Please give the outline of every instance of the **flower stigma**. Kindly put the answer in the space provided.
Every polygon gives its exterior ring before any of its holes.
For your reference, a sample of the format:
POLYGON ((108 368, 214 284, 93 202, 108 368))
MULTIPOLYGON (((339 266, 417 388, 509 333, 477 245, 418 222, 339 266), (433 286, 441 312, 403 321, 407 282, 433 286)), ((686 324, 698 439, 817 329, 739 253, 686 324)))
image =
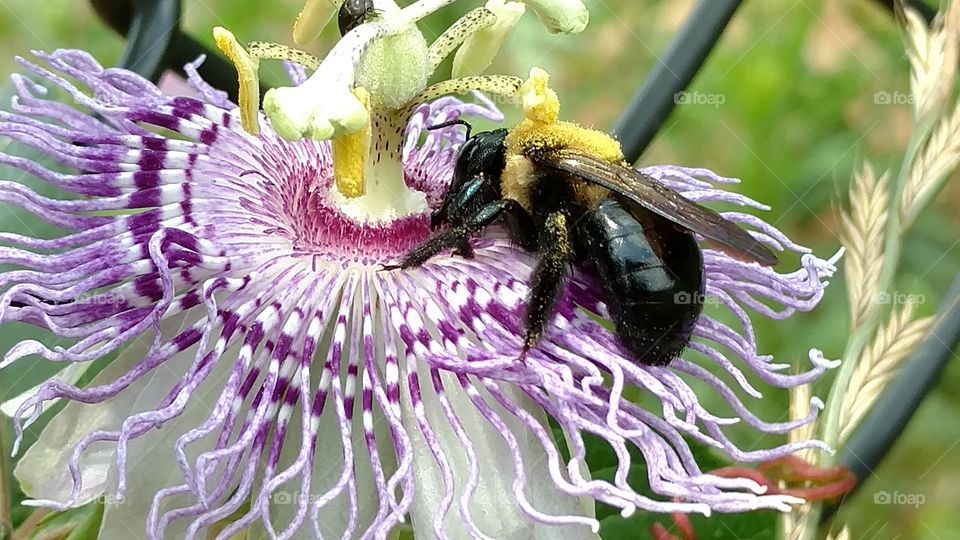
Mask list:
POLYGON ((541 68, 533 67, 529 77, 519 90, 521 97, 525 118, 531 122, 542 124, 552 124, 558 122, 560 106, 559 98, 555 91, 549 87, 549 74, 541 68))
MULTIPOLYGON (((428 211, 427 202, 420 192, 407 188, 400 164, 405 126, 416 106, 447 94, 465 94, 477 90, 513 97, 521 81, 511 76, 477 76, 490 65, 509 31, 523 13, 524 3, 489 0, 486 7, 475 9, 456 22, 429 46, 415 22, 454 0, 421 0, 401 9, 391 0, 374 0, 376 16, 349 30, 320 63, 310 66, 315 72, 301 85, 270 89, 263 98, 263 110, 277 133, 288 140, 332 140, 335 187, 332 198, 346 215, 358 221, 389 221, 428 211), (443 59, 456 50, 454 78, 427 87, 427 80, 443 59)), ((255 135, 259 126, 255 104, 260 98, 255 75, 259 58, 278 58, 299 63, 310 62, 311 55, 279 45, 256 43, 243 49, 227 30, 215 29, 217 42, 237 68, 240 84, 240 110, 244 128, 255 135)), ((575 20, 585 21, 585 10, 578 0, 570 2, 534 2, 535 8, 552 32, 572 32, 584 29, 575 20)), ((298 44, 321 31, 343 2, 307 2, 293 31, 298 44)))

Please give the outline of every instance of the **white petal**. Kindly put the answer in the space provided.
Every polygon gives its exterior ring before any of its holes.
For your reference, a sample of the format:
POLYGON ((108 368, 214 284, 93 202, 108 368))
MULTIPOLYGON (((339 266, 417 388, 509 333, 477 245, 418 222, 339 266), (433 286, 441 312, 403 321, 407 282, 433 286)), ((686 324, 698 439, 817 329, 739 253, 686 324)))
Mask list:
MULTIPOLYGON (((85 435, 98 430, 116 430, 133 411, 148 398, 157 402, 171 386, 154 380, 176 377, 168 370, 161 368, 137 381, 114 398, 98 404, 86 404, 71 402, 49 422, 35 444, 27 451, 17 465, 15 473, 25 493, 32 498, 68 502, 74 483, 67 467, 73 448, 85 435)), ((114 460, 115 446, 111 444, 98 444, 89 448, 81 461, 83 484, 77 505, 90 502, 104 493, 109 470, 114 460)), ((153 341, 153 333, 148 333, 135 340, 105 369, 94 378, 91 386, 107 383, 115 380, 141 361, 153 341)), ((177 331, 185 319, 183 314, 163 321, 162 327, 165 335, 177 331)))
MULTIPOLYGON (((76 363, 71 363, 50 378, 59 380, 71 384, 75 384, 83 375, 90 366, 90 362, 78 362, 76 363)), ((9 417, 13 417, 22 403, 34 395, 44 383, 41 383, 33 387, 1 404, 0 405, 0 412, 9 417)), ((58 399, 54 399, 44 404, 42 408, 44 412, 50 407, 61 401, 58 399)))
MULTIPOLYGON (((331 490, 339 482, 343 464, 343 451, 336 417, 331 407, 333 403, 329 401, 320 422, 318 441, 310 492, 312 501, 331 490)), ((358 513, 354 536, 359 537, 358 532, 367 530, 378 510, 377 493, 360 423, 360 407, 358 398, 352 436, 353 459, 356 482, 358 513)), ((340 495, 321 508, 317 515, 325 538, 341 538, 348 524, 350 502, 348 488, 344 488, 340 495)), ((277 494, 283 492, 287 499, 299 496, 299 477, 279 488, 274 494, 270 508, 271 519, 278 533, 290 522, 297 510, 297 504, 288 504, 277 494)), ((291 432, 287 435, 291 446, 285 445, 281 469, 294 459, 299 447, 299 437, 291 437, 299 428, 299 421, 291 422, 291 432)), ((310 509, 303 527, 290 538, 296 540, 315 540, 310 517, 310 509)), ((375 425, 378 442, 388 441, 387 445, 380 445, 384 449, 389 448, 390 434, 386 422, 382 420, 375 425)), ((391 450, 380 454, 387 477, 395 470, 395 461, 391 450)))
MULTIPOLYGON (((497 539, 595 539, 599 536, 583 525, 551 526, 534 522, 518 505, 512 488, 514 458, 500 434, 476 409, 454 379, 445 377, 446 393, 469 436, 470 441, 478 457, 480 476, 479 485, 470 503, 471 516, 482 533, 497 539)), ((495 410, 508 425, 515 436, 523 457, 527 499, 535 509, 549 515, 593 517, 592 505, 587 501, 567 495, 555 489, 548 472, 543 447, 535 437, 513 417, 499 406, 493 406, 495 410)), ((411 513, 415 537, 433 537, 433 519, 441 505, 445 491, 440 471, 417 426, 409 394, 406 390, 403 397, 404 419, 414 444, 415 458, 413 467, 416 476, 417 492, 411 513)), ((458 503, 469 475, 468 461, 461 440, 457 437, 443 414, 436 393, 425 375, 421 385, 423 408, 451 465, 456 488, 453 504, 444 522, 444 532, 450 538, 471 538, 458 511, 458 503)), ((544 413, 516 392, 504 387, 505 393, 545 425, 544 413)))
MULTIPOLYGON (((320 420, 310 490, 311 503, 317 500, 337 485, 343 470, 344 451, 341 431, 332 393, 329 394, 320 420)), ((350 435, 358 512, 356 527, 353 536, 357 537, 370 526, 379 509, 377 488, 375 484, 362 426, 361 369, 356 381, 355 403, 350 435)), ((336 497, 319 510, 317 516, 325 538, 341 538, 348 524, 351 503, 347 486, 336 497)), ((300 476, 275 490, 269 510, 274 528, 280 533, 291 520, 298 508, 296 504, 280 504, 278 494, 283 493, 289 498, 300 494, 300 476)), ((388 421, 376 410, 374 429, 381 465, 387 479, 397 468, 388 421)), ((292 416, 278 471, 283 470, 295 460, 300 448, 302 428, 300 406, 292 416)), ((315 358, 311 372, 311 389, 320 388, 326 347, 318 347, 322 353, 315 358)), ((302 528, 293 536, 291 540, 315 540, 309 512, 302 528)), ((353 353, 348 342, 344 350, 339 383, 343 389, 347 378, 347 360, 353 353)), ((353 320, 359 321, 360 317, 356 312, 353 320)), ((335 313, 329 320, 336 321, 335 313)), ((377 359, 382 364, 382 358, 377 359)))
MULTIPOLYGON (((184 480, 175 458, 175 443, 180 436, 207 420, 217 399, 221 394, 239 350, 238 344, 226 351, 208 377, 194 393, 182 413, 162 426, 129 443, 127 452, 126 475, 126 491, 122 500, 112 496, 117 485, 118 471, 114 460, 110 463, 105 510, 99 538, 103 540, 122 538, 138 538, 144 535, 144 527, 155 495, 162 489, 182 484, 184 480)), ((144 392, 134 404, 134 410, 154 409, 160 398, 170 390, 194 362, 196 350, 192 349, 179 354, 164 365, 170 369, 159 368, 151 381, 156 390, 144 392)), ((187 455, 192 461, 202 452, 210 449, 214 441, 212 437, 207 437, 188 447, 187 455)), ((182 538, 187 525, 186 520, 175 520, 165 531, 165 538, 182 538)), ((195 504, 195 496, 191 495, 171 499, 179 507, 195 504)))

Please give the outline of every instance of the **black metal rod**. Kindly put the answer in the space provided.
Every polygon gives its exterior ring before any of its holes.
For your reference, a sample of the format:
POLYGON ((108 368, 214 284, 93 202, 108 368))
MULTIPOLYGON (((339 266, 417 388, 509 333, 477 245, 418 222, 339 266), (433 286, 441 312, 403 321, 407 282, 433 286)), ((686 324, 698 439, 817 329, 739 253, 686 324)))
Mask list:
POLYGON ((135 72, 153 81, 158 81, 168 64, 168 53, 179 28, 181 4, 179 0, 132 0, 133 12, 127 31, 127 40, 125 49, 118 66, 135 72))
POLYGON ((625 112, 618 121, 612 132, 621 141, 627 161, 635 162, 650 143, 676 104, 676 95, 687 88, 718 41, 723 31, 743 0, 700 0, 666 50, 650 71, 625 112))
POLYGON ((168 65, 169 57, 168 53, 178 33, 181 10, 181 0, 92 0, 93 9, 115 31, 126 38, 125 49, 117 65, 122 68, 128 69, 156 83, 168 65))
MULTIPOLYGON (((181 0, 91 0, 94 10, 111 28, 126 39, 126 46, 118 66, 131 70, 157 83, 164 70, 170 69, 184 76, 183 66, 203 55, 207 58, 198 69, 200 76, 211 85, 227 92, 230 99, 236 103, 238 96, 238 83, 235 69, 219 52, 211 49, 179 28, 181 9, 181 0)), ((271 87, 261 81, 261 89, 265 90, 271 87)))

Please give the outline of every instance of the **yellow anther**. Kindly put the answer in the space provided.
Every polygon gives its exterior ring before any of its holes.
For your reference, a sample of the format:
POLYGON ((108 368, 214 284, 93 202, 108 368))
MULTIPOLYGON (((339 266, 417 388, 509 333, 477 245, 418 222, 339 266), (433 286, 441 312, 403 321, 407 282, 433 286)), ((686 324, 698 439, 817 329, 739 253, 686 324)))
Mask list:
POLYGON ((217 46, 228 58, 237 70, 239 82, 239 94, 238 99, 242 125, 247 132, 256 135, 260 133, 260 128, 258 119, 259 97, 259 81, 257 73, 259 65, 259 59, 251 56, 239 43, 231 32, 221 27, 215 27, 213 33, 217 46))
POLYGON ((539 123, 550 124, 558 122, 560 105, 558 96, 549 86, 549 74, 538 66, 531 69, 529 78, 525 81, 518 91, 524 110, 524 114, 528 120, 539 123))
MULTIPOLYGON (((371 125, 369 120, 361 129, 355 132, 337 137, 332 140, 332 157, 335 183, 338 191, 346 198, 356 198, 365 194, 365 168, 369 158, 372 133, 371 125)), ((370 111, 370 93, 361 87, 355 87, 353 93, 366 109, 370 111)))

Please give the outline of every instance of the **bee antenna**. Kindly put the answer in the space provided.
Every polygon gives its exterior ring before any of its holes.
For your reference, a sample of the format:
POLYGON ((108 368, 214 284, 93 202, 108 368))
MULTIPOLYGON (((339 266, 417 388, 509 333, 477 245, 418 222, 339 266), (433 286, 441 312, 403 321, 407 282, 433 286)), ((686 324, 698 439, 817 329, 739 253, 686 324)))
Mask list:
POLYGON ((447 121, 442 123, 429 126, 425 127, 429 131, 431 131, 455 125, 462 125, 466 127, 466 138, 469 139, 471 135, 472 125, 466 121, 462 119, 458 118, 458 119, 447 121))

